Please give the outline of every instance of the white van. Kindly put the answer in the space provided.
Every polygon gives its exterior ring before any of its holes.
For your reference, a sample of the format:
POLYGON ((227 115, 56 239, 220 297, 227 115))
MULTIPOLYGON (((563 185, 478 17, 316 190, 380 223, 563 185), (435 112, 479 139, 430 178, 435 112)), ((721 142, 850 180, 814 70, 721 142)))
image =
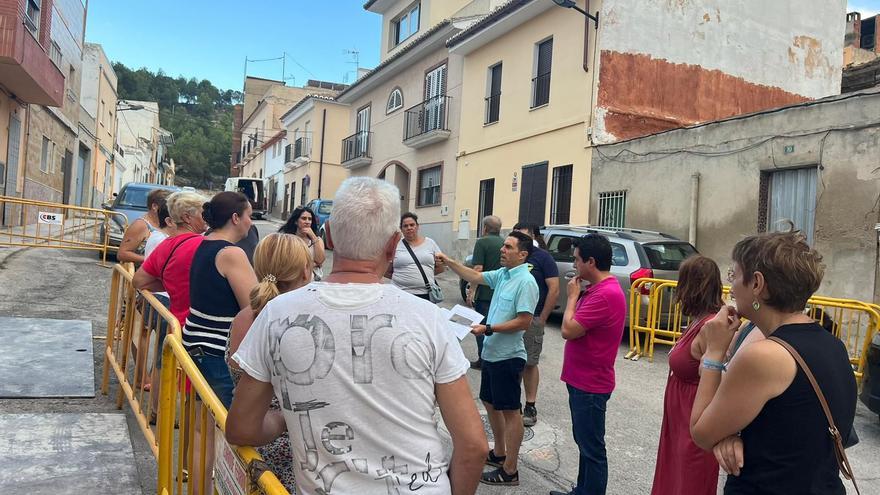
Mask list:
POLYGON ((231 177, 226 180, 224 191, 240 192, 247 196, 251 204, 253 211, 252 218, 261 219, 268 212, 266 195, 267 185, 267 179, 259 178, 231 177))

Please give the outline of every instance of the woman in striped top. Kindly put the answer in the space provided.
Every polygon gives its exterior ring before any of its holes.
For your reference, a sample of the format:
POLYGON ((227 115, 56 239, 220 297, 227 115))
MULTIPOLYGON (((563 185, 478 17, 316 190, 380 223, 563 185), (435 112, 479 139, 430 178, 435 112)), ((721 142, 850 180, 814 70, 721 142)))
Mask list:
POLYGON ((224 359, 224 355, 232 321, 241 308, 249 305, 250 290, 257 285, 256 276, 244 251, 234 245, 246 236, 252 224, 250 203, 243 194, 234 192, 221 192, 203 206, 203 216, 212 231, 199 246, 193 258, 190 274, 190 309, 183 331, 183 342, 204 377, 224 406, 228 408, 232 401, 233 383, 224 359))

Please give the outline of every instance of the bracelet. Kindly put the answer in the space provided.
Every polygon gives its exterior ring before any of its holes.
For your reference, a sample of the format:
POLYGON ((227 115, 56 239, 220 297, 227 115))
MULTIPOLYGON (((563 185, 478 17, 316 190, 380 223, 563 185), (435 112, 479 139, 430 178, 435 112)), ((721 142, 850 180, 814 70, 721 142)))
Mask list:
POLYGON ((702 358, 702 368, 709 370, 715 370, 723 372, 726 371, 726 366, 724 363, 706 358, 702 358))

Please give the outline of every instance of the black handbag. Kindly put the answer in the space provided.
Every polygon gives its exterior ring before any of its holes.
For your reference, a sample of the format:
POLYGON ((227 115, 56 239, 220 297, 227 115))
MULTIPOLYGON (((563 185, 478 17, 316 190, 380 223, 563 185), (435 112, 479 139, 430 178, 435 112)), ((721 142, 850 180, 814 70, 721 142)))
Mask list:
POLYGON ((425 283, 425 287, 428 292, 429 300, 434 303, 442 302, 444 298, 442 288, 435 281, 430 283, 422 266, 408 242, 404 239, 402 241, 417 267, 422 276, 425 283))

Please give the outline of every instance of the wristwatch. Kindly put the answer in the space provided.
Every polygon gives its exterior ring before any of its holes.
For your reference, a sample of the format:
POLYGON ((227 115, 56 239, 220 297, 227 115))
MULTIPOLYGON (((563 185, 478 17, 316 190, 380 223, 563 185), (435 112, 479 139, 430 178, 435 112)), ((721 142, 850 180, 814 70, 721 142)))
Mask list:
POLYGON ((495 332, 493 332, 491 324, 487 324, 485 325, 486 329, 484 333, 485 336, 490 336, 495 332))

